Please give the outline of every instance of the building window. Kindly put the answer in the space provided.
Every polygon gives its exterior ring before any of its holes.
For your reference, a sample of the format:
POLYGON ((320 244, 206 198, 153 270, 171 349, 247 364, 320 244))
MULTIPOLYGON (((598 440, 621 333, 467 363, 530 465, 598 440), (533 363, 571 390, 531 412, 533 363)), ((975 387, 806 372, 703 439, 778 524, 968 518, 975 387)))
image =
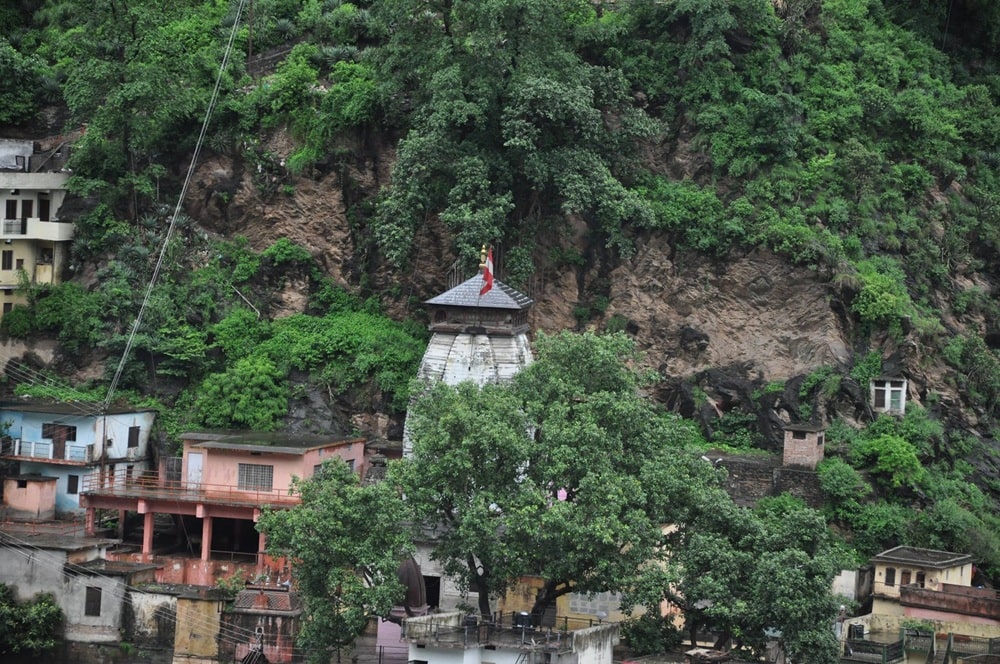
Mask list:
POLYGON ((131 448, 135 448, 139 446, 140 428, 139 426, 133 426, 129 428, 128 437, 128 442, 127 447, 131 448))
POLYGON ((13 220, 17 219, 17 203, 16 199, 8 199, 5 203, 5 214, 4 218, 8 220, 13 220))
POLYGON ((50 221, 50 216, 51 204, 48 198, 40 195, 38 202, 39 204, 39 219, 42 221, 50 221))
POLYGON ((79 493, 79 475, 71 474, 67 476, 67 495, 75 495, 79 493))
POLYGON ((42 428, 42 438, 51 439, 51 440, 60 439, 64 441, 76 441, 76 427, 71 425, 67 425, 55 423, 43 423, 42 428))
POLYGON ((12 311, 13 305, 13 303, 9 302, 4 302, 3 305, 3 309, 2 307, 3 314, 6 314, 12 311))
POLYGON ((353 472, 355 469, 355 461, 354 459, 345 460, 349 470, 353 472))
POLYGON ((95 587, 89 586, 86 588, 85 611, 85 616, 101 616, 101 605, 102 591, 100 587, 95 587))
POLYGON ((910 585, 911 581, 911 570, 904 570, 901 572, 900 585, 905 586, 910 585))
POLYGON ((24 268, 24 259, 22 258, 19 258, 15 259, 15 269, 18 270, 23 270, 24 268))
POLYGON ((25 479, 18 479, 16 480, 17 484, 17 488, 20 489, 26 489, 27 487, 27 480, 25 479))
POLYGON ((925 572, 917 572, 916 577, 916 585, 921 588, 925 587, 925 572))
POLYGON ((3 250, 0 256, 0 269, 7 270, 13 270, 13 250, 3 250))
POLYGON ((903 414, 905 410, 906 379, 873 379, 871 385, 871 394, 873 410, 877 412, 885 412, 895 414, 903 414))
POLYGON ((34 207, 34 201, 29 199, 23 199, 21 202, 21 218, 25 219, 33 217, 34 207))
POLYGON ((887 568, 885 572, 885 586, 895 586, 895 582, 896 572, 895 568, 887 568))
POLYGON ((238 488, 241 490, 258 490, 271 491, 273 484, 273 466, 260 464, 248 464, 240 463, 238 466, 238 488))
POLYGON ((805 431, 793 431, 792 434, 793 439, 800 440, 805 440, 807 436, 805 431))

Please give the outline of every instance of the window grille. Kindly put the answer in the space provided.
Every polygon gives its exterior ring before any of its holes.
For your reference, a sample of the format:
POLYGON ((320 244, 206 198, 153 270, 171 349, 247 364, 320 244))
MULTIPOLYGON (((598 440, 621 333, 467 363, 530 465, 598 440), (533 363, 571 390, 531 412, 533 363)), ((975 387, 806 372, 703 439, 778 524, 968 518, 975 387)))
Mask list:
POLYGON ((250 464, 240 463, 238 466, 238 488, 241 490, 259 490, 270 491, 273 486, 273 466, 260 464, 250 464))
POLYGON ((85 616, 101 616, 101 609, 102 589, 99 587, 92 587, 90 586, 86 588, 85 609, 85 616))
POLYGON ((42 423, 42 438, 49 439, 61 439, 65 441, 76 441, 77 430, 76 426, 53 423, 42 423))

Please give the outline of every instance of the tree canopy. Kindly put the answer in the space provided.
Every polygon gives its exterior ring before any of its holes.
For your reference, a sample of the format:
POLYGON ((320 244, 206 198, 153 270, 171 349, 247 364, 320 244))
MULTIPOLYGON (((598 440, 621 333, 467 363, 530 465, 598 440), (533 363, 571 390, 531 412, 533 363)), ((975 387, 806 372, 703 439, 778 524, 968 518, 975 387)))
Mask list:
POLYGON ((563 334, 538 338, 537 359, 510 383, 482 386, 433 384, 414 404, 409 418, 413 457, 395 467, 394 480, 399 483, 418 522, 440 534, 432 554, 467 587, 479 587, 479 608, 484 615, 490 614, 490 602, 524 574, 538 574, 546 583, 536 602, 539 611, 564 593, 621 590, 631 584, 639 567, 664 555, 662 524, 680 521, 701 486, 716 483, 710 468, 686 452, 686 446, 699 438, 696 430, 677 418, 657 411, 638 391, 639 375, 625 362, 633 353, 631 342, 623 335, 563 334))
POLYGON ((634 106, 620 69, 596 56, 602 42, 618 31, 615 20, 602 21, 589 0, 449 0, 426 2, 395 0, 377 3, 372 10, 385 31, 385 42, 375 57, 394 94, 410 99, 415 107, 393 169, 392 183, 379 202, 373 230, 388 259, 402 265, 415 233, 429 215, 437 215, 455 235, 461 253, 474 257, 484 238, 498 239, 512 237, 517 228, 575 213, 592 219, 611 244, 627 250, 621 226, 650 217, 648 206, 629 188, 631 139, 655 133, 655 124, 634 106), (615 114, 615 122, 607 122, 607 114, 615 114))

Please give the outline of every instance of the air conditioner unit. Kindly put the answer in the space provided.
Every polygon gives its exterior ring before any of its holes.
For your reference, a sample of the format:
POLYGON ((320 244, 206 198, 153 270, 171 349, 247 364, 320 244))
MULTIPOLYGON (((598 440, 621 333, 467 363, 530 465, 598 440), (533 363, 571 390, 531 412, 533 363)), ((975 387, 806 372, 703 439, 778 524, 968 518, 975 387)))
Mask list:
POLYGON ((127 448, 127 459, 130 461, 136 461, 140 460, 143 456, 139 447, 134 447, 130 448, 127 448))

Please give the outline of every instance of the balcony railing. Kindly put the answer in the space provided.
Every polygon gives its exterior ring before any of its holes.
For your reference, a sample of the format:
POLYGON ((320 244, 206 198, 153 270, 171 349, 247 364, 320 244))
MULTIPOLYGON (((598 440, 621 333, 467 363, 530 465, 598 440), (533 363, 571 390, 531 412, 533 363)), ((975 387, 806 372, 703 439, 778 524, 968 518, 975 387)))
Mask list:
POLYGON ((95 473, 83 478, 81 493, 88 496, 111 497, 151 500, 164 500, 203 503, 207 502, 237 505, 276 505, 289 506, 301 502, 298 494, 290 494, 288 488, 276 488, 268 489, 172 480, 166 480, 154 471, 131 473, 119 468, 113 473, 95 473))
POLYGON ((87 463, 91 461, 91 454, 92 446, 72 443, 66 443, 61 455, 57 455, 57 446, 50 440, 33 441, 18 439, 6 439, 0 447, 0 456, 5 456, 36 459, 41 460, 55 460, 87 463))
POLYGON ((535 650, 566 651, 573 645, 570 634, 574 631, 602 624, 600 620, 556 616, 552 626, 542 626, 539 617, 525 612, 494 613, 488 621, 481 621, 472 615, 457 625, 453 614, 431 615, 407 621, 404 636, 407 641, 421 643, 432 642, 436 644, 467 647, 487 644, 535 650))
POLYGON ((844 651, 840 661, 873 662, 887 664, 904 661, 905 657, 904 644, 902 640, 890 643, 882 643, 865 640, 853 640, 849 639, 844 642, 844 651))

